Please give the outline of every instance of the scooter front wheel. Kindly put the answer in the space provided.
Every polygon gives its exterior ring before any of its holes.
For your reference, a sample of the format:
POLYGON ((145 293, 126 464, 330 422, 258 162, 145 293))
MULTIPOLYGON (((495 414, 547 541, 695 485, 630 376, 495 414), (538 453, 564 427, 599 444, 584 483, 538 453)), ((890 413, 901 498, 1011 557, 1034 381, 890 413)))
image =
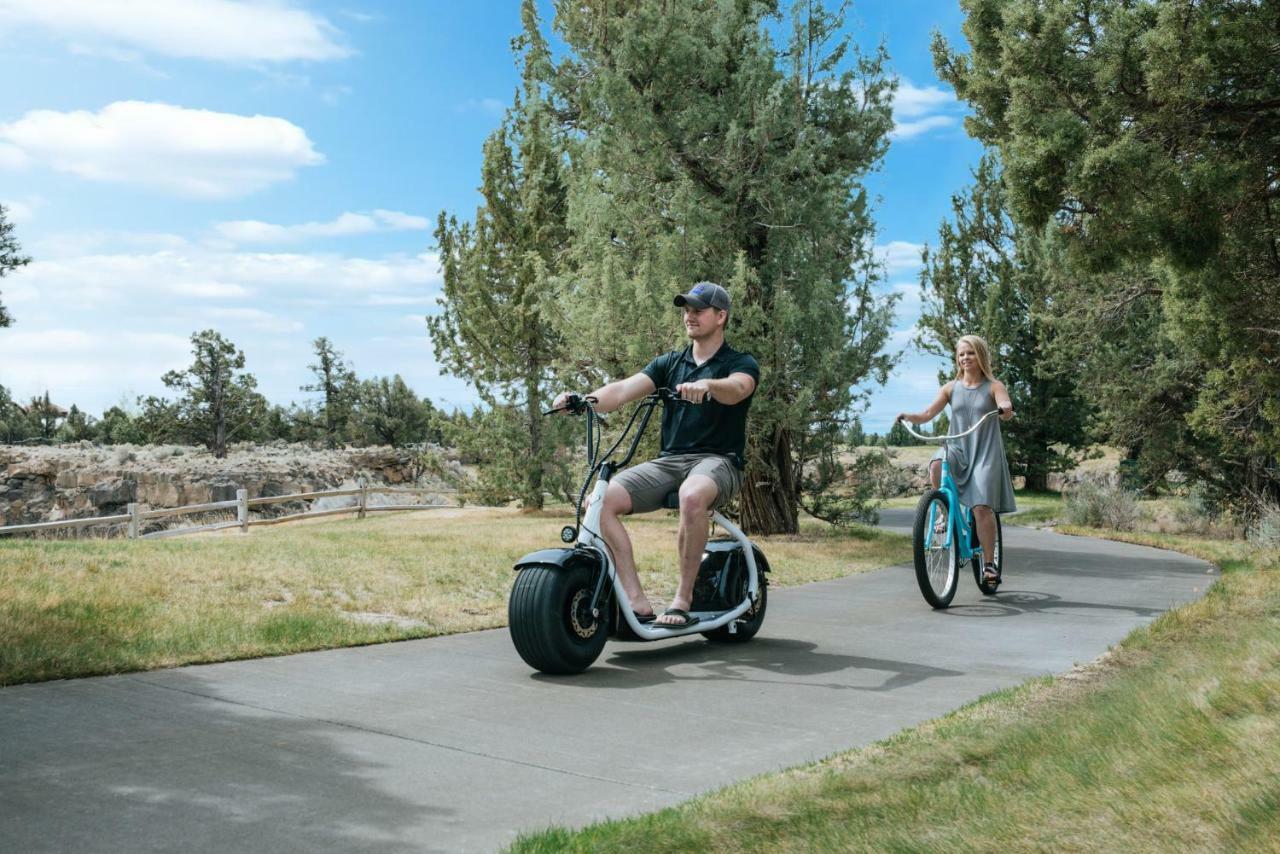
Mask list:
POLYGON ((600 655, 608 636, 608 602, 600 602, 600 616, 593 616, 590 606, 594 588, 593 573, 586 565, 570 566, 532 566, 518 572, 509 598, 508 619, 512 641, 522 659, 536 670, 550 674, 573 674, 587 669, 600 655))

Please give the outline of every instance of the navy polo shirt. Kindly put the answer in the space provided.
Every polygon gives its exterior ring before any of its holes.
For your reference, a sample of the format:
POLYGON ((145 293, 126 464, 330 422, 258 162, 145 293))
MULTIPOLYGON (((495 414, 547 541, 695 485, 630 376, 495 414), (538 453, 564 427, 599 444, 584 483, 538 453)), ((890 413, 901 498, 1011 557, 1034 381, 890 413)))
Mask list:
MULTIPOLYGON (((665 405, 662 419, 660 456, 694 453, 708 453, 730 457, 738 468, 744 468, 747 413, 755 390, 750 396, 735 405, 727 405, 711 400, 700 405, 665 405)), ((724 379, 734 373, 745 373, 759 384, 760 370, 752 354, 736 351, 725 342, 713 356, 700 366, 693 359, 691 344, 682 351, 672 351, 655 358, 642 370, 658 388, 675 389, 679 384, 705 379, 724 379)))

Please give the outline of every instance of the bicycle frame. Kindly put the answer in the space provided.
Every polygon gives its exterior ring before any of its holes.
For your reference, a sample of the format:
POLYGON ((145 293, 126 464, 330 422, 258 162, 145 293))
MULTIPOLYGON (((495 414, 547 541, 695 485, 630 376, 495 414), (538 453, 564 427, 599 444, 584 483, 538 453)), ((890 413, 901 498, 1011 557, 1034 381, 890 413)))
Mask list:
MULTIPOLYGON (((970 509, 960 504, 958 488, 950 473, 947 456, 944 452, 941 462, 940 489, 948 495, 949 515, 946 539, 942 546, 949 549, 952 544, 952 537, 958 534, 961 538, 959 542, 960 561, 971 560, 975 554, 982 554, 981 544, 974 545, 973 531, 969 525, 970 509)), ((924 441, 941 441, 945 449, 949 442, 964 437, 975 431, 990 417, 999 414, 998 409, 986 413, 964 433, 942 437, 922 435, 903 422, 903 427, 912 435, 924 441)), ((935 521, 932 508, 928 518, 929 527, 925 530, 932 530, 935 521)))
MULTIPOLYGON (((946 538, 942 544, 942 548, 951 548, 953 535, 959 537, 959 556, 961 561, 971 560, 974 555, 983 553, 981 545, 974 545, 973 531, 969 524, 970 509, 960 503, 958 489, 951 475, 945 455, 941 462, 940 489, 947 494, 949 511, 946 538)), ((931 506, 926 531, 931 530, 935 523, 934 510, 931 506)))
MULTIPOLYGON (((580 518, 574 550, 588 550, 599 556, 619 605, 619 610, 632 632, 643 640, 654 640, 710 631, 728 625, 730 633, 735 629, 731 624, 748 611, 759 594, 759 580, 753 545, 744 533, 718 511, 712 511, 710 520, 727 532, 742 547, 749 573, 747 596, 737 607, 714 618, 704 618, 692 626, 665 627, 652 623, 642 624, 636 619, 634 610, 618 576, 612 551, 599 530, 606 490, 613 476, 630 463, 654 408, 659 402, 678 401, 669 391, 666 396, 659 392, 648 396, 642 401, 616 443, 601 459, 595 460, 590 438, 599 418, 589 400, 582 400, 588 422, 589 483, 592 476, 597 478, 589 498, 585 515, 581 513, 582 492, 579 496, 579 514, 580 518), (626 457, 618 464, 609 459, 627 437, 643 411, 643 418, 635 431, 626 457)), ((598 616, 601 589, 598 583, 592 611, 598 616)))

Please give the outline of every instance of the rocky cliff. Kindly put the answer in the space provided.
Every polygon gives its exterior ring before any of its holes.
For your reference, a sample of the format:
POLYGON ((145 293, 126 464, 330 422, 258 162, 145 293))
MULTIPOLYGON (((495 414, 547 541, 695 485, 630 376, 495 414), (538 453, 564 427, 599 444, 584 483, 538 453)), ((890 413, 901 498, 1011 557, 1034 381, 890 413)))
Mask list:
MULTIPOLYGON (((126 513, 127 503, 138 502, 145 509, 164 508, 234 499, 239 488, 247 489, 250 497, 274 496, 355 486, 360 478, 372 484, 424 487, 433 490, 417 499, 418 503, 452 503, 453 483, 463 476, 461 466, 443 450, 411 451, 385 447, 327 450, 287 444, 234 446, 225 459, 216 459, 203 448, 171 446, 99 446, 84 443, 58 447, 0 446, 0 526, 126 513)), ((287 508, 290 513, 305 509, 299 505, 287 508)), ((415 503, 412 499, 402 498, 395 503, 415 503)), ((270 516, 274 507, 262 508, 270 516)))

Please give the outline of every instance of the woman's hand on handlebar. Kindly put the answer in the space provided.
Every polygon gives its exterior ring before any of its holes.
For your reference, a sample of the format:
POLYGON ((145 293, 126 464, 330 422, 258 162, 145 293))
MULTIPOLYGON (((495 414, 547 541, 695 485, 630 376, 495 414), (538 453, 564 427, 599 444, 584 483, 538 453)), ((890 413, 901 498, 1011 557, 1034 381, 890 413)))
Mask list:
POLYGON ((1002 421, 1010 421, 1014 416, 1014 412, 1011 405, 998 407, 999 414, 998 418, 1002 421))

